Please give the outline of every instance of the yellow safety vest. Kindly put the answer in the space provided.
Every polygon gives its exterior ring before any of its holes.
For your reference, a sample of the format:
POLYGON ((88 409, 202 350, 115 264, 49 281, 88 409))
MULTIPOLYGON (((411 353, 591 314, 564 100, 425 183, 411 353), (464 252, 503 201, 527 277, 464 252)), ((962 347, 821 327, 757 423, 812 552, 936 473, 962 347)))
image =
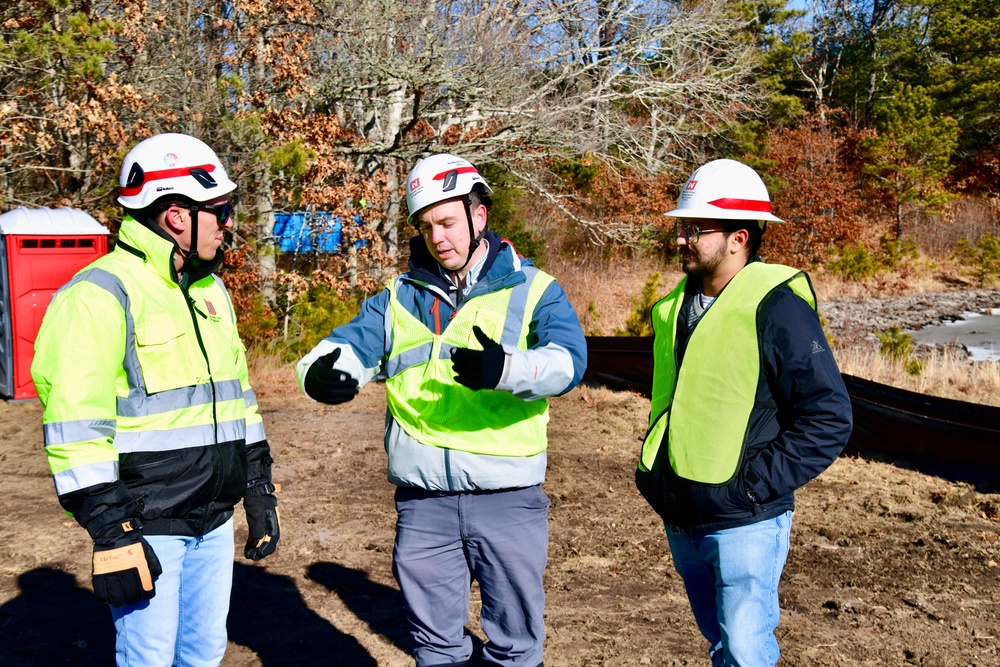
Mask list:
POLYGON ((501 456, 533 456, 547 448, 548 405, 545 399, 525 401, 506 391, 484 390, 474 391, 456 382, 451 357, 452 347, 482 349, 472 330, 476 325, 493 340, 521 350, 527 349, 530 317, 553 277, 533 267, 523 267, 527 280, 520 284, 468 299, 454 314, 443 334, 436 334, 399 303, 395 280, 386 287, 390 293, 389 325, 392 344, 386 361, 388 409, 404 431, 421 444, 479 454, 501 456))
POLYGON ((675 353, 676 329, 684 297, 686 278, 667 296, 653 307, 652 318, 654 333, 654 369, 649 428, 643 444, 638 466, 641 472, 651 471, 665 437, 670 466, 680 478, 707 484, 724 484, 729 482, 738 469, 761 371, 761 346, 757 323, 758 307, 774 290, 786 285, 815 309, 816 299, 807 275, 791 267, 754 262, 740 270, 701 318, 688 340, 684 355, 686 361, 678 371, 675 353))

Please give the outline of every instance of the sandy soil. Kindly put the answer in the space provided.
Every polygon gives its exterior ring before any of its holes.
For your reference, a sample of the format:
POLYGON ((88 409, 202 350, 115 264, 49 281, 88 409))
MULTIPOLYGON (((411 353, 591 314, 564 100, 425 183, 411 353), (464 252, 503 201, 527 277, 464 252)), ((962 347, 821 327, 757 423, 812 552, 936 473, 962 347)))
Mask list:
MULTIPOLYGON (((780 591, 783 613, 778 633, 783 650, 782 665, 1000 665, 1000 539, 1000 496, 962 483, 858 458, 845 457, 799 493, 792 538, 793 547, 780 591)), ((257 388, 276 460, 276 480, 281 482, 282 541, 277 554, 255 565, 238 557, 230 616, 231 644, 223 665, 234 667, 294 665, 408 665, 407 640, 390 566, 394 521, 391 487, 384 479, 382 386, 369 385, 354 403, 336 407, 318 405, 295 393, 289 375, 258 380, 257 388)), ((696 629, 657 518, 634 490, 632 476, 649 402, 637 395, 584 386, 552 402, 550 471, 545 487, 552 500, 547 595, 546 666, 707 665, 706 647, 696 629)), ((57 505, 43 454, 38 403, 0 403, 0 460, 5 488, 0 500, 0 662, 6 665, 112 665, 113 630, 107 610, 96 603, 89 582, 90 545, 85 534, 57 505)), ((469 631, 481 638, 474 601, 469 631)), ((237 542, 245 540, 245 524, 238 512, 237 542)))

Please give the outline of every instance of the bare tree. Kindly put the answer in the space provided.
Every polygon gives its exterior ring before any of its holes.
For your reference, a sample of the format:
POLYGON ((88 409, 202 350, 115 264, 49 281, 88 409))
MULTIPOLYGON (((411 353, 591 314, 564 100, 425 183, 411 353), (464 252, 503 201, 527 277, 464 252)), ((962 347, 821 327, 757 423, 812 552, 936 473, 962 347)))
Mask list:
MULTIPOLYGON (((451 150, 474 161, 500 164, 520 175, 526 185, 557 204, 600 237, 619 236, 613 221, 586 221, 560 193, 558 178, 544 168, 553 155, 593 155, 609 164, 655 173, 667 170, 682 174, 703 157, 706 138, 759 109, 765 94, 754 84, 754 49, 741 31, 745 24, 720 0, 686 3, 657 0, 526 0, 519 2, 423 2, 356 0, 325 5, 321 20, 325 34, 314 42, 318 58, 328 64, 315 78, 316 103, 336 114, 360 141, 337 149, 359 157, 366 170, 384 169, 396 175, 385 183, 397 188, 403 173, 421 154, 451 150)), ((399 200, 398 196, 385 198, 388 225, 399 200)))

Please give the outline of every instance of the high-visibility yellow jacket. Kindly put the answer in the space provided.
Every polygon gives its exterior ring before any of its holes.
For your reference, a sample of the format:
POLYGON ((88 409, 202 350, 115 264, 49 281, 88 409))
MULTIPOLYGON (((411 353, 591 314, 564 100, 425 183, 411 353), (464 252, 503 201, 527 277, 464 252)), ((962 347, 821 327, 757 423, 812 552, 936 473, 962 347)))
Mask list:
POLYGON ((183 286, 178 282, 172 259, 174 244, 147 227, 126 216, 114 251, 83 269, 56 294, 45 315, 36 342, 32 374, 42 403, 45 446, 60 502, 93 536, 110 523, 139 517, 147 534, 203 535, 227 521, 250 485, 270 484, 270 455, 254 393, 250 388, 245 357, 230 299, 220 280, 211 273, 221 261, 221 254, 183 286))

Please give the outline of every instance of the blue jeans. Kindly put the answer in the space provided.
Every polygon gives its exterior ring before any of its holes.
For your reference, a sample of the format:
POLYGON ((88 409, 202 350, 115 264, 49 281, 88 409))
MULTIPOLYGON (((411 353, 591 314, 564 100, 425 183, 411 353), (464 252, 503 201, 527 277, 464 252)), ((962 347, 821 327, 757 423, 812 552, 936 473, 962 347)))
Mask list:
POLYGON ((463 664, 472 656, 472 641, 464 630, 468 619, 471 579, 478 581, 482 598, 481 625, 489 640, 483 648, 483 661, 489 665, 536 667, 542 663, 544 593, 542 579, 547 560, 549 499, 539 486, 493 492, 435 493, 400 486, 396 491, 397 527, 392 566, 401 590, 417 667, 463 664))
POLYGON ((155 580, 155 596, 139 604, 111 608, 117 633, 116 642, 117 667, 206 667, 219 665, 227 645, 226 619, 228 614, 233 572, 234 542, 233 519, 201 538, 170 535, 148 535, 146 539, 155 552, 164 572, 155 580))
POLYGON ((771 519, 703 535, 690 535, 667 526, 666 531, 675 566, 683 581, 699 629, 708 640, 713 667, 772 667, 779 659, 779 647, 774 634, 779 618, 778 583, 788 554, 792 511, 771 519))

